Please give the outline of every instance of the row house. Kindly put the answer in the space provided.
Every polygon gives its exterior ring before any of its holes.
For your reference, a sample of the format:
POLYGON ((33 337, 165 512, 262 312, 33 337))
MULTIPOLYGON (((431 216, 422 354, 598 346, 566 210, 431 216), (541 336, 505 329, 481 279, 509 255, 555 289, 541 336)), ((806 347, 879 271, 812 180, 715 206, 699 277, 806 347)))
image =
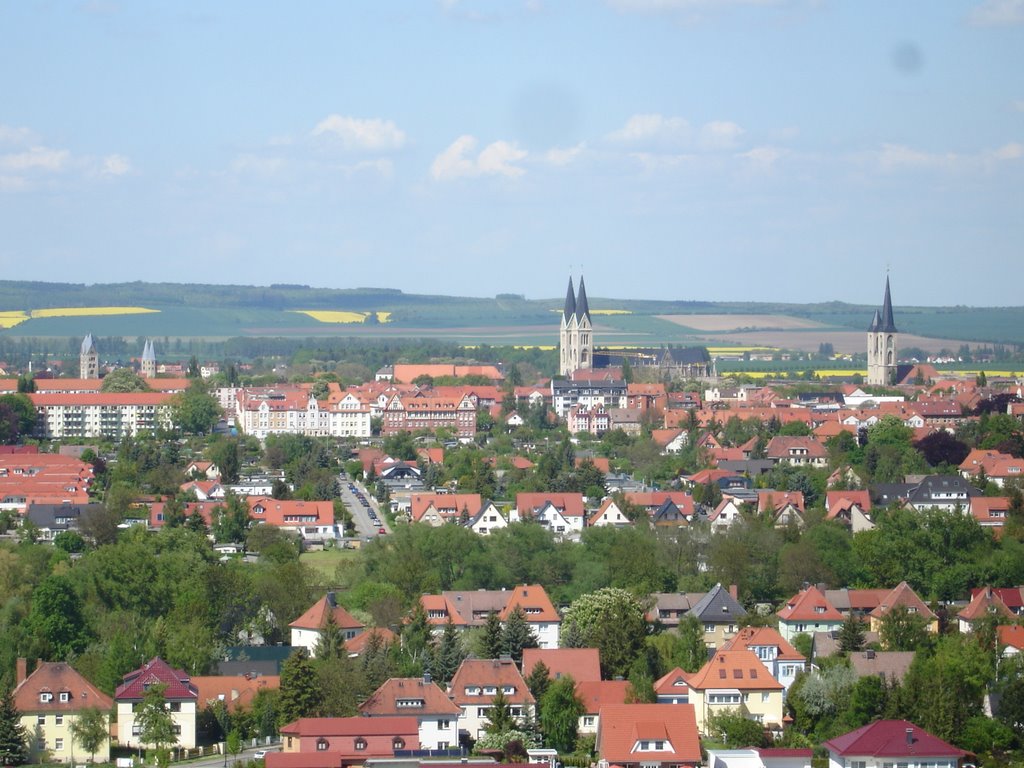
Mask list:
POLYGON ((159 392, 48 394, 35 392, 27 395, 36 409, 38 416, 35 431, 36 436, 43 439, 94 438, 100 437, 118 439, 122 437, 173 429, 172 408, 174 395, 159 392))
POLYGON ((436 397, 417 394, 415 395, 395 395, 387 405, 383 413, 382 434, 386 436, 405 431, 452 429, 459 438, 471 439, 476 433, 477 412, 470 395, 464 394, 460 397, 436 397))
MULTIPOLYGON (((41 661, 31 674, 27 674, 27 660, 19 657, 16 663, 15 687, 12 693, 12 702, 20 717, 21 724, 30 737, 28 743, 31 762, 48 762, 71 763, 75 760, 73 728, 85 708, 98 708, 106 718, 113 707, 113 700, 101 692, 67 663, 41 661)), ((91 759, 108 763, 110 756, 110 737, 104 739, 91 759)), ((77 761, 82 762, 84 749, 79 745, 77 761)))
POLYGON ((626 407, 630 409, 638 409, 643 412, 656 411, 664 411, 669 401, 664 383, 646 383, 632 382, 627 384, 627 400, 626 407))
POLYGON ((493 612, 504 623, 517 608, 523 611, 526 621, 542 649, 558 648, 561 617, 543 587, 539 585, 521 585, 510 589, 463 591, 446 591, 438 595, 422 595, 421 603, 435 632, 440 632, 450 620, 459 629, 483 627, 493 612))
POLYGON ((56 454, 18 453, 0 454, 0 510, 12 510, 24 514, 31 504, 87 504, 89 500, 88 492, 94 477, 93 466, 73 457, 56 454))
POLYGON ((597 435, 602 435, 610 429, 611 419, 609 412, 601 405, 591 407, 577 405, 570 409, 566 417, 567 430, 571 434, 585 433, 597 435))
POLYGON ((575 380, 553 379, 551 383, 551 393, 552 407, 560 419, 566 419, 570 410, 578 406, 590 409, 600 406, 606 409, 627 407, 627 383, 623 380, 593 379, 575 380))
POLYGON ((359 717, 301 718, 281 727, 282 751, 269 751, 264 759, 266 768, 344 768, 350 766, 362 766, 370 760, 394 760, 397 756, 410 750, 419 750, 418 723, 416 717, 359 717))

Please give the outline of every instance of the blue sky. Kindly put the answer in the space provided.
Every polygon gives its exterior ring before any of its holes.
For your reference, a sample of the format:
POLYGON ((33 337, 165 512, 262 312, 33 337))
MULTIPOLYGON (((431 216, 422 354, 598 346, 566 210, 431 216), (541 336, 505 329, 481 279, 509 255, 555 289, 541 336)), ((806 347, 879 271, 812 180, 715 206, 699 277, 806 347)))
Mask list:
POLYGON ((591 295, 624 298, 879 302, 888 267, 897 304, 1021 305, 1024 260, 1024 0, 846 0, 475 0, 269 3, 265 2, 25 1, 0 3, 0 266, 4 278, 93 282, 136 280, 257 284, 296 283, 330 287, 391 286, 405 291, 484 296, 508 291, 538 298, 562 296, 567 275, 584 273, 591 295))

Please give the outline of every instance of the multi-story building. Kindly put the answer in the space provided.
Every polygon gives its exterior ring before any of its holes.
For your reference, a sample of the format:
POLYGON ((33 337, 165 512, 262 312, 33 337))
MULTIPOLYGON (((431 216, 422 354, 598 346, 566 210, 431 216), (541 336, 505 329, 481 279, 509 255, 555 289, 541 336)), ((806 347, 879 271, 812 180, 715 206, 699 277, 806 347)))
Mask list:
POLYGON ((462 711, 427 674, 422 678, 392 678, 383 683, 359 708, 360 715, 371 717, 415 717, 417 721, 420 749, 445 750, 458 747, 458 719, 462 711))
POLYGON ((174 669, 157 656, 143 666, 125 676, 123 682, 115 692, 114 701, 117 713, 118 739, 122 746, 135 747, 145 746, 140 743, 141 726, 136 722, 136 716, 148 690, 155 685, 165 685, 163 693, 165 704, 172 716, 174 729, 177 739, 176 746, 190 749, 196 747, 196 726, 198 691, 184 671, 174 669))
POLYGON ((452 429, 458 438, 469 439, 476 434, 477 410, 468 392, 458 396, 448 396, 436 397, 421 393, 407 394, 394 394, 383 411, 382 435, 388 436, 403 431, 434 430, 445 428, 452 429))
POLYGON ((449 698, 460 708, 459 731, 474 739, 478 739, 483 733, 483 729, 487 722, 487 713, 492 708, 494 699, 500 689, 508 703, 511 715, 521 722, 532 714, 535 701, 514 661, 507 659, 465 659, 452 679, 449 689, 449 698))
POLYGON ((603 408, 625 408, 627 400, 627 383, 620 379, 601 379, 595 378, 586 380, 552 379, 551 384, 552 407, 560 418, 565 419, 573 408, 580 406, 588 409, 603 408))
POLYGON ((114 439, 173 428, 172 414, 173 394, 160 392, 49 394, 35 392, 28 394, 38 413, 36 435, 41 438, 50 439, 106 437, 114 439))
POLYGON ((104 763, 109 761, 110 749, 109 738, 104 739, 96 753, 89 755, 81 745, 75 745, 72 727, 85 709, 98 709, 106 721, 114 702, 65 662, 40 662, 31 675, 27 675, 27 664, 25 658, 18 658, 16 673, 16 686, 12 694, 14 706, 21 715, 21 723, 30 735, 29 745, 32 762, 83 762, 86 756, 104 763))

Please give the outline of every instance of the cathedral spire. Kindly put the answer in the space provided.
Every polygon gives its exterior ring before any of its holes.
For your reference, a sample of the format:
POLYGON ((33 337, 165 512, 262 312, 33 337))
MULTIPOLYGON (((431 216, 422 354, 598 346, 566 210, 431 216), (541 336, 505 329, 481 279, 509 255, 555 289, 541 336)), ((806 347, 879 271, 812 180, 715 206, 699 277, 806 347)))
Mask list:
POLYGON ((577 315, 581 318, 586 317, 589 319, 589 309, 583 276, 581 274, 579 291, 575 306, 577 315))
POLYGON ((897 331, 894 322, 889 280, 887 275, 884 299, 881 317, 881 330, 888 333, 893 333, 897 331))
POLYGON ((567 322, 571 320, 576 311, 576 302, 573 283, 571 276, 570 275, 568 286, 563 312, 563 319, 567 322))

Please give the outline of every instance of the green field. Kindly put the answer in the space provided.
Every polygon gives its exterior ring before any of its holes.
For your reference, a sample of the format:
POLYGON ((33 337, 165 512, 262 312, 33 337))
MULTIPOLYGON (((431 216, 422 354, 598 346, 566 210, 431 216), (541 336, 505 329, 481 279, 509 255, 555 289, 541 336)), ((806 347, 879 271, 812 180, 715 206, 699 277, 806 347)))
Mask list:
MULTIPOLYGON (((223 339, 237 337, 386 338, 435 338, 466 345, 555 345, 561 298, 533 300, 504 295, 489 299, 408 294, 389 289, 317 289, 294 286, 261 287, 132 283, 96 286, 0 281, 0 312, 61 307, 139 306, 160 311, 149 314, 35 318, 0 332, 0 337, 79 338, 90 332, 98 336, 223 339), (379 324, 326 324, 294 311, 318 309, 391 313, 391 322, 379 324)), ((593 315, 600 345, 700 344, 709 335, 662 319, 657 315, 686 314, 759 314, 804 318, 834 329, 865 330, 875 308, 834 302, 802 305, 762 303, 623 300, 591 297, 590 308, 627 310, 631 314, 593 315)), ((896 307, 896 321, 902 333, 979 343, 1024 344, 1024 308, 896 307)))
POLYGON ((333 583, 335 579, 335 573, 338 565, 343 562, 351 560, 358 557, 358 551, 353 549, 331 549, 327 550, 307 552, 300 554, 300 562, 311 567, 321 573, 327 583, 333 583))

